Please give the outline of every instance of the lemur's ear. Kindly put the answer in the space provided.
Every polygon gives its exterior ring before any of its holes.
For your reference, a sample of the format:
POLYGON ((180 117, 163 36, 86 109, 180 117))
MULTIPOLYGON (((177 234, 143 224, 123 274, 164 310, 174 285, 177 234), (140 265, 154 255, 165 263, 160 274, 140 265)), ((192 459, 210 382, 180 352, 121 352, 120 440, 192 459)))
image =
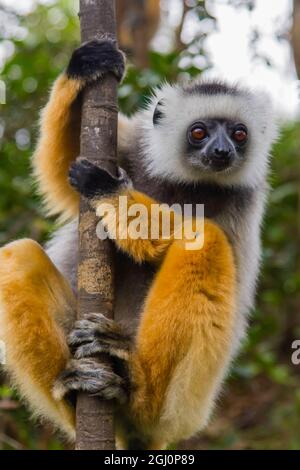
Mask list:
POLYGON ((157 105, 154 111, 153 118, 153 122, 154 126, 158 125, 163 117, 164 117, 163 108, 164 104, 163 100, 160 100, 157 104, 157 105))

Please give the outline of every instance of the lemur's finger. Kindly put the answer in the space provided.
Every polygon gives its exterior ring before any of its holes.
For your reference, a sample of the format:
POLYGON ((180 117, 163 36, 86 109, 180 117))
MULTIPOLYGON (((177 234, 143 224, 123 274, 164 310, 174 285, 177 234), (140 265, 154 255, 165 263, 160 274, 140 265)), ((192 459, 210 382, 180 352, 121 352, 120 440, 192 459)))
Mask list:
POLYGON ((75 322, 75 329, 86 330, 84 329, 90 330, 91 328, 96 329, 100 332, 107 334, 112 333, 118 336, 123 336, 122 329, 118 323, 113 320, 109 319, 100 313, 90 313, 85 315, 83 319, 75 322))
POLYGON ((79 190, 79 177, 78 170, 72 166, 71 166, 69 170, 69 176, 68 180, 70 184, 74 189, 79 190))
POLYGON ((83 157, 78 157, 76 161, 73 163, 80 163, 80 167, 81 166, 88 169, 92 169, 99 168, 96 165, 89 160, 83 157))
POLYGON ((109 73, 113 73, 119 81, 122 79, 125 69, 125 56, 117 47, 115 42, 107 37, 103 39, 90 41, 85 43, 73 52, 67 70, 67 74, 69 78, 82 79, 89 81, 94 81, 109 73))
POLYGON ((93 357, 97 355, 102 353, 110 355, 112 357, 120 359, 127 362, 129 359, 129 345, 125 343, 121 344, 120 342, 105 340, 97 340, 88 342, 77 347, 74 356, 76 359, 93 357))
POLYGON ((123 379, 112 371, 112 370, 109 366, 103 365, 99 366, 98 363, 91 359, 83 359, 79 360, 73 359, 68 362, 65 372, 62 372, 56 381, 53 388, 53 395, 56 400, 60 400, 71 392, 77 391, 82 391, 102 398, 107 400, 116 399, 121 403, 125 402, 127 398, 126 387, 123 379))
POLYGON ((106 353, 123 360, 128 360, 130 351, 131 341, 129 335, 124 334, 121 327, 115 322, 106 318, 105 316, 99 313, 93 313, 85 316, 85 318, 76 322, 74 329, 68 337, 68 343, 77 358, 92 356, 99 353, 106 353))
POLYGON ((74 329, 70 334, 68 338, 68 345, 74 345, 78 344, 83 340, 88 340, 90 337, 94 339, 96 337, 106 337, 106 338, 118 341, 125 341, 129 342, 130 338, 115 321, 111 320, 107 318, 103 315, 99 313, 94 313, 85 315, 84 319, 75 322, 74 329))

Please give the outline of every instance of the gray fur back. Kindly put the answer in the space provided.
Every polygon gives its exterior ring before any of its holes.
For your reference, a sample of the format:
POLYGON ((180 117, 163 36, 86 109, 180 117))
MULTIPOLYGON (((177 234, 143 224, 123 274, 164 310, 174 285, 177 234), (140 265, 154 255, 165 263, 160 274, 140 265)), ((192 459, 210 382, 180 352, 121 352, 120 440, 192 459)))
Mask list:
POLYGON ((58 269, 69 282, 75 294, 77 291, 77 271, 78 249, 78 219, 71 222, 60 228, 56 231, 51 239, 46 245, 45 249, 47 254, 58 269))

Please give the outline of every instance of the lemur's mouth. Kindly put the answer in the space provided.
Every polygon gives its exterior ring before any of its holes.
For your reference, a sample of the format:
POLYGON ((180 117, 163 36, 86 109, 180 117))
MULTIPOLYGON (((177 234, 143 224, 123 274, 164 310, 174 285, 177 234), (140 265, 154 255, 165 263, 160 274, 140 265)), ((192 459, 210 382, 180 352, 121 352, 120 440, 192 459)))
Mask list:
POLYGON ((218 173, 228 171, 235 168, 235 164, 236 160, 234 155, 221 156, 216 157, 215 155, 210 156, 206 155, 202 155, 199 159, 199 155, 193 155, 188 159, 190 165, 194 168, 206 173, 218 173))
POLYGON ((216 172, 220 172, 230 168, 232 167, 232 158, 224 157, 226 158, 215 158, 211 159, 209 165, 212 170, 216 172))

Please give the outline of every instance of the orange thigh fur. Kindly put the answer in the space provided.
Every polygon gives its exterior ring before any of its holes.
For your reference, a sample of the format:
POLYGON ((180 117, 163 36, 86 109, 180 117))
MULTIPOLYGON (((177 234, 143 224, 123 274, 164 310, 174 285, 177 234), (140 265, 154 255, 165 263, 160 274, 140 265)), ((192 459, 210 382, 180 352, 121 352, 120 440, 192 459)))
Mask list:
POLYGON ((10 244, 0 250, 0 337, 6 348, 6 367, 21 392, 35 411, 39 414, 48 416, 70 436, 74 435, 74 420, 73 411, 62 401, 55 402, 51 394, 53 383, 59 373, 64 367, 69 355, 64 329, 72 319, 72 312, 74 308, 74 298, 69 286, 38 244, 30 240, 21 240, 10 244))
MULTIPOLYGON (((235 272, 232 251, 226 238, 220 229, 210 222, 205 222, 205 242, 202 250, 186 251, 184 241, 174 241, 169 249, 147 297, 138 332, 135 352, 132 359, 132 370, 134 391, 131 406, 131 411, 139 423, 146 429, 151 429, 157 440, 168 439, 169 427, 175 427, 174 438, 186 437, 183 424, 182 436, 177 436, 176 426, 186 411, 196 413, 201 403, 207 408, 226 363, 229 354, 235 307, 235 272), (174 380, 185 361, 187 361, 181 376, 174 380)), ((194 432, 199 429, 186 430, 186 434, 194 432)))

